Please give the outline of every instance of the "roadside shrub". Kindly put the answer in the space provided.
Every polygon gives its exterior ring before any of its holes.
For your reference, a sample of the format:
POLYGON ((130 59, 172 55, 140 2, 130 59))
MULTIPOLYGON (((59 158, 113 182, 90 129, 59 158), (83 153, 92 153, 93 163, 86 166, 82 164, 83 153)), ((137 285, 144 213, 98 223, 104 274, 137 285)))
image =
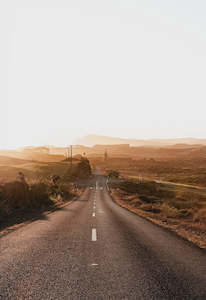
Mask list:
POLYGON ((156 196, 162 199, 170 199, 175 197, 176 195, 177 194, 173 191, 172 191, 167 188, 163 187, 160 184, 160 187, 157 183, 157 187, 155 193, 154 191, 155 196, 156 196))
POLYGON ((192 217, 194 212, 190 209, 181 209, 179 212, 179 217, 182 218, 192 217))
POLYGON ((28 207, 29 203, 29 193, 28 186, 21 182, 15 181, 13 182, 5 183, 5 184, 1 186, 1 197, 0 202, 1 200, 0 207, 2 212, 8 214, 10 214, 16 209, 24 208, 28 207))
POLYGON ((108 170, 107 172, 107 176, 109 176, 111 178, 119 178, 120 175, 118 171, 116 170, 108 170))
POLYGON ((71 191, 71 187, 70 184, 64 183, 60 183, 59 186, 59 192, 63 199, 65 200, 71 197, 72 195, 71 191))
POLYGON ((178 209, 175 208, 168 205, 169 204, 164 203, 161 205, 161 209, 164 215, 169 218, 174 218, 179 216, 179 212, 178 209))
POLYGON ((135 181, 128 180, 126 181, 124 181, 119 184, 119 188, 125 192, 128 193, 137 193, 138 190, 137 183, 133 182, 135 181))
POLYGON ((172 198, 175 196, 175 192, 162 187, 161 185, 155 182, 151 181, 139 182, 139 183, 132 180, 125 180, 119 184, 119 188, 125 192, 129 194, 135 193, 141 195, 143 200, 142 201, 150 203, 155 202, 159 199, 165 199, 172 198))
POLYGON ((140 208, 145 211, 155 213, 160 213, 161 211, 161 209, 150 204, 142 204, 140 208))
POLYGON ((159 199, 157 197, 151 196, 140 195, 139 198, 140 200, 146 203, 155 203, 159 201, 159 199))
POLYGON ((206 207, 206 200, 205 196, 200 194, 199 192, 187 191, 177 191, 176 196, 174 199, 169 200, 169 205, 170 205, 180 210, 183 209, 193 209, 191 210, 200 209, 206 207))
POLYGON ((14 181, 15 182, 10 182, 0 186, 0 213, 4 215, 10 215, 18 210, 25 210, 35 208, 40 208, 46 206, 52 205, 54 203, 50 200, 49 193, 49 186, 45 183, 40 182, 31 184, 30 187, 22 182, 14 181))
POLYGON ((174 199, 176 198, 172 199, 173 200, 169 201, 170 206, 171 206, 179 210, 185 209, 189 209, 194 207, 194 202, 185 200, 180 198, 178 198, 174 199))
POLYGON ((198 193, 200 192, 188 191, 179 191, 176 193, 176 197, 179 199, 186 200, 184 201, 198 202, 196 201, 200 202, 204 202, 206 206, 206 196, 202 194, 198 193))
POLYGON ((194 216, 193 220, 194 222, 198 222, 201 223, 206 224, 206 208, 202 208, 204 209, 200 209, 194 216))
POLYGON ((140 194, 151 196, 156 196, 160 197, 161 196, 160 191, 161 193, 161 190, 158 184, 154 182, 149 181, 147 182, 143 182, 137 183, 137 192, 140 194))
POLYGON ((140 207, 138 206, 142 205, 142 201, 139 200, 139 199, 135 199, 137 200, 132 201, 132 205, 136 207, 140 207))
POLYGON ((122 196, 120 197, 124 197, 124 201, 130 203, 134 201, 134 202, 138 200, 139 200, 136 195, 126 195, 123 193, 118 192, 120 193, 118 194, 122 196))
POLYGON ((54 203, 50 200, 49 193, 49 187, 45 183, 39 182, 41 183, 35 183, 30 186, 29 194, 30 206, 34 208, 40 208, 46 206, 51 205, 54 203))

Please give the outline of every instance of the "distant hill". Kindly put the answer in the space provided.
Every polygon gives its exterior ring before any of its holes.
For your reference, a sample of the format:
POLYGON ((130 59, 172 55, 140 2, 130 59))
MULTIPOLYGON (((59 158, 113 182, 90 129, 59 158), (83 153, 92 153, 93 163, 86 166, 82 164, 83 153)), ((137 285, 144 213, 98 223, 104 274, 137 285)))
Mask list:
POLYGON ((25 164, 27 161, 28 160, 13 157, 5 156, 0 155, 0 166, 5 165, 7 166, 8 164, 8 166, 21 165, 25 164))
POLYGON ((42 162, 56 162, 61 161, 66 157, 62 155, 55 155, 49 154, 42 152, 39 151, 39 147, 38 146, 37 151, 35 147, 32 148, 32 146, 30 150, 29 148, 29 151, 27 147, 27 151, 24 151, 24 149, 21 151, 15 151, 13 150, 9 151, 4 150, 0 150, 0 156, 10 158, 15 158, 21 160, 37 161, 42 162))
POLYGON ((141 139, 131 139, 112 137, 93 135, 88 135, 88 136, 78 139, 77 142, 80 145, 88 146, 101 145, 107 145, 124 144, 128 144, 131 146, 148 146, 159 147, 176 145, 176 147, 178 147, 177 145, 182 145, 179 147, 183 147, 183 145, 206 145, 206 139, 188 138, 165 139, 149 139, 145 140, 141 139))

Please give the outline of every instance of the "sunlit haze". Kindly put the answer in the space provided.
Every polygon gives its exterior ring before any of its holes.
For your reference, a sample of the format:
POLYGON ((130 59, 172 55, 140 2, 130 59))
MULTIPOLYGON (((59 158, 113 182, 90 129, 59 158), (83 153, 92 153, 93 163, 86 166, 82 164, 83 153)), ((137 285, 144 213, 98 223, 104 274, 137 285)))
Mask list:
POLYGON ((1 82, 0 95, 0 125, 1 131, 0 148, 12 148, 27 145, 68 145, 80 137, 91 133, 129 138, 145 138, 206 137, 205 101, 206 97, 205 81, 206 59, 206 1, 133 0, 117 1, 69 1, 55 0, 16 1, 0 0, 0 78, 1 82))

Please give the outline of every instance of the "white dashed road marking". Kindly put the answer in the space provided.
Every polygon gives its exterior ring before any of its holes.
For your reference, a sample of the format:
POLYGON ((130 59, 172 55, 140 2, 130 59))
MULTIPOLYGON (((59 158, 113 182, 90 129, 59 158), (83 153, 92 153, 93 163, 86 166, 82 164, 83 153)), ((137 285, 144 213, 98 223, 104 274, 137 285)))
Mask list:
POLYGON ((91 215, 94 217, 95 217, 95 212, 91 215))
POLYGON ((96 230, 94 227, 92 230, 92 241, 97 241, 97 237, 96 230))

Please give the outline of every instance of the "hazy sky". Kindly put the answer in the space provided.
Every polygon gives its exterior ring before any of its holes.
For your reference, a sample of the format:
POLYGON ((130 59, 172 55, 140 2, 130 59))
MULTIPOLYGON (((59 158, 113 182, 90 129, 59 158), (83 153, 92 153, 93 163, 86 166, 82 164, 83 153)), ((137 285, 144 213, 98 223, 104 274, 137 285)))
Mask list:
POLYGON ((20 1, 0 0, 0 134, 0 147, 9 147, 44 144, 68 145, 77 137, 91 133, 114 136, 139 138, 186 137, 206 137, 206 4, 205 0, 124 0, 120 1, 114 0, 73 0, 50 0, 20 1))

